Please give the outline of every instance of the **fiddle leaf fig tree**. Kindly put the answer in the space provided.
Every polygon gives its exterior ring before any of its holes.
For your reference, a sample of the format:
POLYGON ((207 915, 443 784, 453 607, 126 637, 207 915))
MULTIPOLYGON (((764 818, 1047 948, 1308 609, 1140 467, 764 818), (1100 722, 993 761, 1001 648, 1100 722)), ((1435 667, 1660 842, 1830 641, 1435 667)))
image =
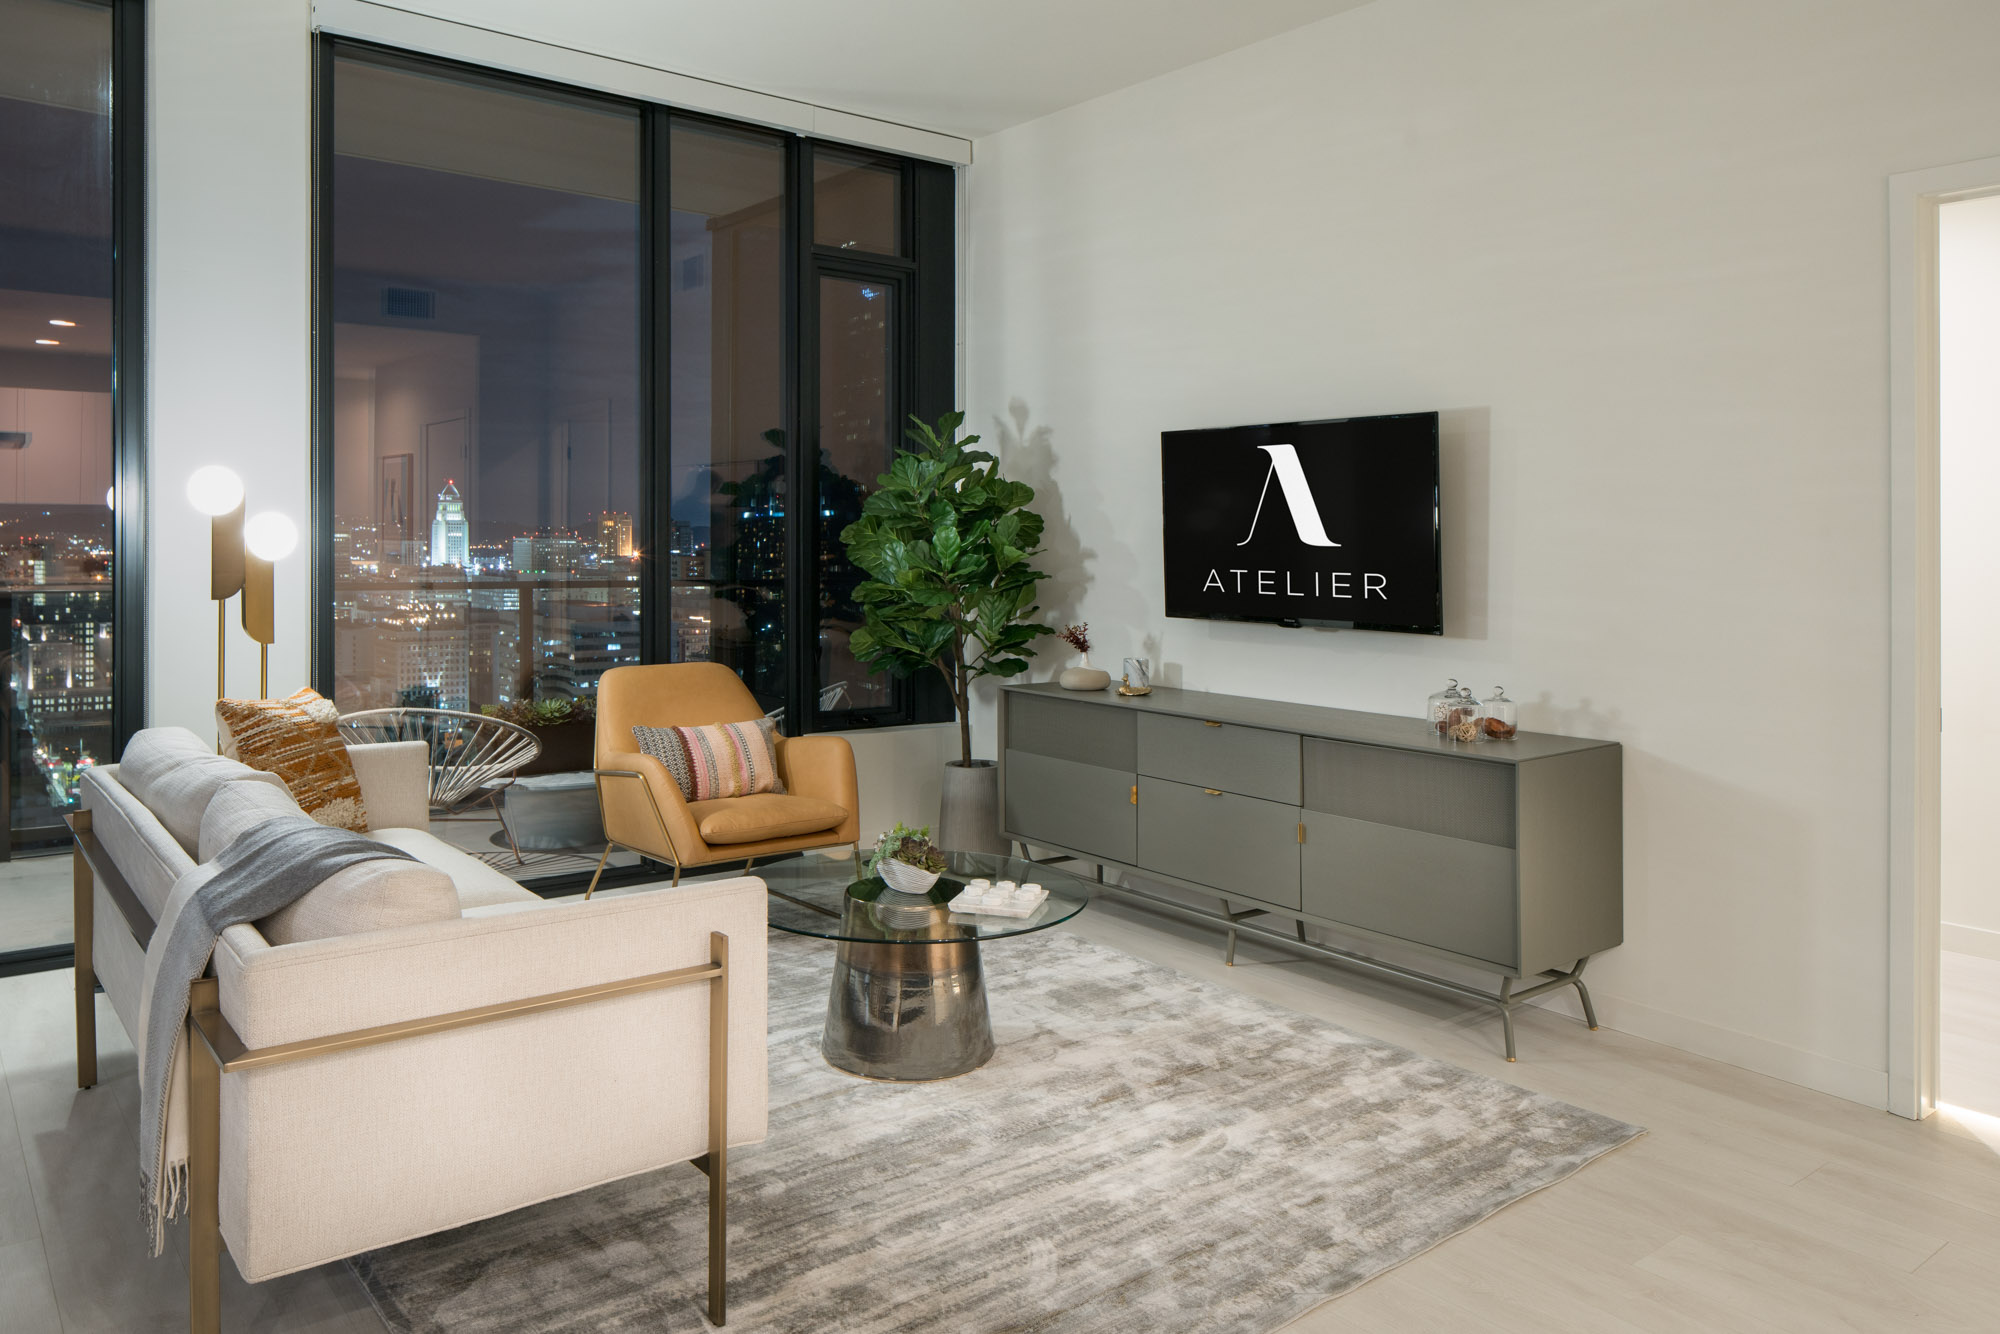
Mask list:
POLYGON ((863 506, 862 517, 841 533, 850 560, 869 576, 853 592, 865 623, 851 635, 850 648, 860 662, 905 678, 932 667, 946 677, 958 715, 962 763, 972 764, 969 712, 971 683, 984 676, 1011 677, 1026 671, 1034 639, 1052 632, 1034 621, 1036 584, 1047 576, 1030 563, 1040 550, 1043 519, 1027 507, 1036 495, 1032 487, 1000 477, 995 456, 970 448, 980 437, 955 438, 964 414, 952 411, 932 426, 914 417, 906 434, 914 447, 901 451, 863 506))

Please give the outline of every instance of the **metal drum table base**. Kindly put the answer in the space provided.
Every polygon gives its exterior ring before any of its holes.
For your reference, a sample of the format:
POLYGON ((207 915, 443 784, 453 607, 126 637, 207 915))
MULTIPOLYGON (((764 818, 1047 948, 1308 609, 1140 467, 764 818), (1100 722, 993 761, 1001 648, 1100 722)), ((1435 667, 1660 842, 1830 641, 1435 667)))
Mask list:
POLYGON ((994 1051, 978 941, 887 943, 844 941, 838 945, 821 1048, 826 1060, 838 1069, 872 1079, 913 1082, 942 1079, 967 1073, 985 1064, 994 1051))

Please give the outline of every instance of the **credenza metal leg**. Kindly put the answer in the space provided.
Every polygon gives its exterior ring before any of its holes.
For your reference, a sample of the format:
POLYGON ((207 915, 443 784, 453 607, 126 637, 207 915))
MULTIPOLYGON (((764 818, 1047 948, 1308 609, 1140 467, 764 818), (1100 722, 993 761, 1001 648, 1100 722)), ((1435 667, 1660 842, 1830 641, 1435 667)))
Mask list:
POLYGON ((1568 976, 1569 981, 1577 990, 1588 1028, 1592 1031, 1598 1031, 1599 1024, 1590 994, 1581 976, 1589 955, 1578 961, 1568 976))
POLYGON ((1506 1061, 1515 1062, 1517 1058, 1513 1014, 1515 1002, 1511 997, 1514 978, 1502 976, 1500 983, 1498 1001, 1502 1016, 1506 1061))

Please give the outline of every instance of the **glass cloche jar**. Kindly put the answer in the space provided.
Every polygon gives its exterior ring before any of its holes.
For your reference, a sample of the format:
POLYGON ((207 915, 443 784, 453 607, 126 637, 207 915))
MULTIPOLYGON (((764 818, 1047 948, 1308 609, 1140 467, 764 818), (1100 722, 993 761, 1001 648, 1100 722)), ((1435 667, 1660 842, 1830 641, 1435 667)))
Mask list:
POLYGON ((1517 734, 1517 705, 1505 696, 1503 687, 1495 686, 1491 694, 1479 705, 1478 723, 1481 740, 1492 741, 1512 740, 1517 734))
POLYGON ((1460 688, 1456 678, 1450 678, 1446 687, 1428 697, 1426 714, 1436 732, 1441 736, 1448 735, 1452 714, 1459 706, 1460 688))
POLYGON ((1457 703, 1449 716, 1446 737, 1455 742, 1472 743, 1482 739, 1478 719, 1478 704, 1470 688, 1461 687, 1457 703))

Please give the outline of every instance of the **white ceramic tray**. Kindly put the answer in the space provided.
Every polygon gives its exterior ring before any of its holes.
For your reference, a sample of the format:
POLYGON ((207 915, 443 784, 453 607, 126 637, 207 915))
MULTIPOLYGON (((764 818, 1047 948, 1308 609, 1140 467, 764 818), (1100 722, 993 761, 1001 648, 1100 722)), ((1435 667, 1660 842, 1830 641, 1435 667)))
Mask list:
POLYGON ((1017 886, 1005 880, 998 885, 976 879, 950 901, 949 906, 954 912, 1014 918, 1026 918, 1034 914, 1048 898, 1047 892, 1041 885, 1033 883, 1017 886))

